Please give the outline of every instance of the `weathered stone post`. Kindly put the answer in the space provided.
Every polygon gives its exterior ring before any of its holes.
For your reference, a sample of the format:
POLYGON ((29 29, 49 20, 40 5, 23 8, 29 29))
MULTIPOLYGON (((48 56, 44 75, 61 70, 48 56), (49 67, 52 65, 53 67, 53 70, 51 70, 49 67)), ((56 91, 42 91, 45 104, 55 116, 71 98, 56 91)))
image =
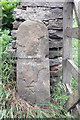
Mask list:
POLYGON ((41 22, 39 21, 34 21, 28 20, 24 22, 19 26, 19 27, 17 35, 17 84, 18 92, 21 97, 29 102, 33 103, 34 104, 45 104, 49 102, 50 92, 50 84, 49 67, 49 60, 48 56, 49 52, 48 33, 46 26, 41 22))

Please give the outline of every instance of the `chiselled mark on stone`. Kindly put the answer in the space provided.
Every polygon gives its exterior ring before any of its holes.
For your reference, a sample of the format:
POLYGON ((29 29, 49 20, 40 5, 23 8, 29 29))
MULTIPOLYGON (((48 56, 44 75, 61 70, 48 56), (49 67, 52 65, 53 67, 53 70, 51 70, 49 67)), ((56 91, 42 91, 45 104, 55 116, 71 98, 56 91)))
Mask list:
MULTIPOLYGON (((29 87, 29 89, 32 93, 36 93, 35 92, 32 88, 31 90, 32 87, 29 87)), ((34 88, 34 87, 33 86, 33 88, 34 88)))
POLYGON ((32 86, 36 83, 38 82, 36 81, 31 81, 30 85, 32 86))
POLYGON ((43 36, 42 36, 37 39, 39 40, 44 38, 44 36, 43 36))
POLYGON ((26 82, 26 81, 23 77, 23 81, 26 82))

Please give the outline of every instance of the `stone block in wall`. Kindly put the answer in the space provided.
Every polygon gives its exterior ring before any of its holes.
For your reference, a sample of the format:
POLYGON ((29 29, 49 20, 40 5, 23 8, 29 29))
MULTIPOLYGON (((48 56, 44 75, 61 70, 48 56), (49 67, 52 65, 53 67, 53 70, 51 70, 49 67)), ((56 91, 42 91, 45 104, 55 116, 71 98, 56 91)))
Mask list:
POLYGON ((56 8, 57 7, 62 8, 63 6, 63 2, 53 2, 55 1, 51 2, 41 1, 37 2, 39 1, 33 2, 29 1, 31 2, 26 1, 28 2, 25 1, 24 3, 22 0, 21 5, 21 7, 25 7, 25 10, 27 6, 30 7, 37 7, 35 6, 39 7, 43 7, 56 8))
POLYGON ((18 29, 19 25, 23 22, 15 21, 14 21, 13 25, 13 29, 18 29))
POLYGON ((54 19, 58 19, 56 18, 62 19, 63 18, 63 14, 62 9, 56 8, 57 9, 52 9, 51 12, 50 10, 48 14, 45 14, 45 19, 53 20, 54 19))
POLYGON ((11 44, 12 43, 11 45, 13 49, 16 49, 16 40, 12 40, 11 44))
MULTIPOLYGON (((41 20, 43 20, 47 11, 44 11, 40 9, 41 10, 36 9, 36 12, 34 9, 34 12, 28 12, 30 8, 27 8, 27 11, 24 10, 23 12, 23 9, 21 14, 16 13, 18 12, 16 10, 15 16, 14 16, 16 20, 18 19, 20 21, 31 19, 32 20, 36 19, 41 20)), ((33 8, 32 9, 33 11, 33 8)))
POLYGON ((61 57, 62 55, 62 50, 56 50, 58 51, 54 50, 56 51, 51 50, 53 51, 49 51, 49 58, 52 58, 50 59, 57 57, 61 57))
POLYGON ((57 57, 59 58, 49 59, 50 66, 52 66, 62 64, 62 57, 57 57))
POLYGON ((62 19, 55 19, 53 20, 49 20, 48 26, 47 26, 49 30, 52 29, 52 30, 57 29, 58 30, 63 29, 62 19))
POLYGON ((53 9, 47 8, 37 7, 37 5, 34 9, 34 7, 27 7, 26 10, 18 9, 16 8, 14 11, 14 18, 17 19, 23 20, 32 19, 32 20, 37 19, 43 20, 44 19, 52 20, 57 19, 62 19, 63 18, 62 14, 62 12, 63 14, 62 9, 57 8, 53 9))
POLYGON ((61 38, 59 39, 63 38, 63 31, 59 30, 49 30, 49 38, 53 39, 56 38, 54 39, 58 39, 61 38))
POLYGON ((49 102, 50 92, 50 80, 49 63, 49 57, 48 59, 49 53, 49 46, 48 35, 48 31, 46 27, 42 22, 38 21, 26 20, 28 21, 23 22, 19 27, 17 35, 17 84, 18 92, 21 97, 29 102, 33 103, 34 104, 45 104, 49 102))
POLYGON ((53 39, 49 39, 49 48, 62 48, 63 45, 62 40, 63 39, 59 40, 53 39))
POLYGON ((9 46, 7 50, 8 54, 13 57, 16 56, 16 49, 13 49, 12 46, 9 46))
POLYGON ((58 64, 60 65, 55 65, 50 67, 50 71, 51 79, 52 80, 57 77, 58 78, 57 81, 59 79, 60 80, 59 74, 60 75, 62 71, 62 64, 58 64))
POLYGON ((17 36, 17 31, 19 30, 12 30, 11 33, 12 37, 16 38, 17 36))

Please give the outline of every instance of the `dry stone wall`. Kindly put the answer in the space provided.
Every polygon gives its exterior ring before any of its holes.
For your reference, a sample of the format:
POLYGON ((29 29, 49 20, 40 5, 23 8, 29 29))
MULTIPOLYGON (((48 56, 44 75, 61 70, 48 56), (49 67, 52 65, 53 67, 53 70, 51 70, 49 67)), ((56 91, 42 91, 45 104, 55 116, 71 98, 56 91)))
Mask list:
MULTIPOLYGON (((21 5, 17 7, 14 11, 14 15, 15 19, 13 26, 12 37, 13 35, 16 39, 17 28, 18 30, 19 25, 23 22, 27 20, 40 20, 47 26, 49 34, 49 54, 50 68, 51 72, 52 70, 51 74, 56 77, 59 70, 58 68, 62 61, 62 47, 63 31, 63 3, 59 2, 60 3, 50 2, 38 2, 38 0, 36 0, 36 2, 32 3, 34 2, 21 2, 21 5), (55 74, 56 72, 56 76, 55 74)), ((14 41, 13 44, 15 43, 14 41)))

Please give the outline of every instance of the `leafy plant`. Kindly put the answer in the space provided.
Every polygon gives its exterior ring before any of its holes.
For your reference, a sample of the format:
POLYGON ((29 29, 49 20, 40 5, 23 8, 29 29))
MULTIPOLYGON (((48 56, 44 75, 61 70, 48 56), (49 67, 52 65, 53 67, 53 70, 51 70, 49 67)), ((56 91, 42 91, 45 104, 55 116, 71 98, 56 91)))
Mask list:
POLYGON ((0 119, 2 119, 2 118, 7 116, 7 109, 6 111, 7 106, 7 102, 11 97, 10 98, 11 93, 9 91, 10 87, 14 85, 11 85, 14 83, 14 79, 13 81, 14 77, 14 71, 12 63, 13 62, 11 57, 9 55, 7 51, 7 49, 9 45, 9 44, 12 40, 12 38, 13 37, 9 36, 10 31, 8 30, 1 31, 0 29, 0 36, 1 34, 0 39, 0 119))
POLYGON ((18 3, 17 0, 12 0, 14 1, 8 0, 1 0, 0 5, 2 9, 2 14, 0 14, 2 21, 2 25, 1 25, 3 30, 4 29, 6 28, 7 29, 12 29, 13 27, 13 23, 14 19, 13 15, 13 11, 16 6, 19 5, 19 1, 18 3))
POLYGON ((1 47, 0 56, 1 60, 0 61, 1 63, 0 64, 2 79, 2 83, 6 84, 7 82, 10 83, 8 82, 13 81, 14 73, 13 65, 14 61, 14 57, 12 57, 8 54, 7 50, 8 50, 9 43, 12 41, 12 37, 10 36, 9 35, 10 31, 8 30, 3 30, 5 31, 1 32, 2 36, 1 34, 0 41, 0 49, 1 47))
POLYGON ((56 84, 53 90, 53 94, 51 98, 51 102, 50 105, 52 109, 52 114, 53 112, 56 117, 61 117, 65 116, 65 114, 67 111, 65 106, 64 106, 66 102, 66 101, 68 98, 66 94, 65 88, 64 84, 63 84, 60 82, 56 84))

